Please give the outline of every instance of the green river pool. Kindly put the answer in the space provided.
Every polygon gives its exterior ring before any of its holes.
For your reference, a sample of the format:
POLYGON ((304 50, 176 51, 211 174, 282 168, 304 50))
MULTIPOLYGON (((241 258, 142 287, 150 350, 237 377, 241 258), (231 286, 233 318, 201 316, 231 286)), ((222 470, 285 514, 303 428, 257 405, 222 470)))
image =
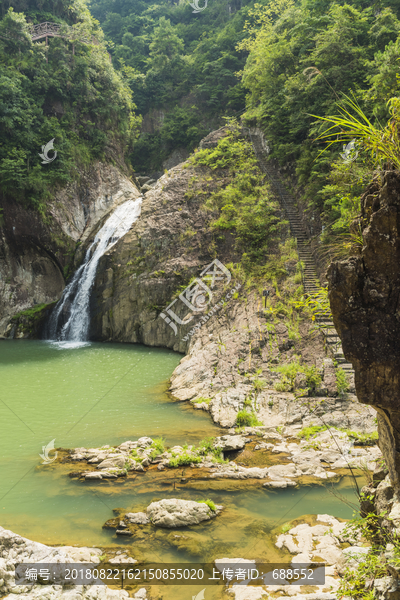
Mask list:
MULTIPOLYGON (((288 521, 306 514, 326 513, 343 518, 351 518, 352 510, 329 491, 330 484, 305 486, 295 489, 268 491, 262 487, 262 482, 210 481, 191 478, 190 469, 151 471, 126 479, 82 483, 68 476, 74 466, 57 463, 43 465, 39 453, 53 439, 56 448, 97 447, 107 444, 114 445, 143 436, 164 437, 168 446, 196 443, 205 437, 219 435, 221 431, 204 411, 196 411, 188 403, 174 402, 166 393, 169 378, 182 356, 169 350, 126 344, 96 343, 74 344, 24 340, 0 341, 0 415, 1 425, 0 448, 0 525, 28 538, 51 545, 97 546, 128 551, 132 557, 154 562, 205 562, 224 557, 261 558, 272 561, 283 557, 274 546, 270 532, 288 521), (152 501, 170 497, 196 500, 208 498, 227 507, 216 519, 179 532, 184 538, 176 537, 176 531, 146 529, 134 539, 117 537, 112 529, 101 529, 104 522, 113 517, 113 508, 121 507, 134 511, 143 510, 152 501), (181 483, 181 476, 187 477, 187 483, 181 483)), ((356 499, 350 479, 343 478, 335 487, 341 495, 355 503, 356 499)), ((183 586, 164 598, 190 598, 197 590, 183 586)), ((206 598, 217 597, 215 589, 206 598)))

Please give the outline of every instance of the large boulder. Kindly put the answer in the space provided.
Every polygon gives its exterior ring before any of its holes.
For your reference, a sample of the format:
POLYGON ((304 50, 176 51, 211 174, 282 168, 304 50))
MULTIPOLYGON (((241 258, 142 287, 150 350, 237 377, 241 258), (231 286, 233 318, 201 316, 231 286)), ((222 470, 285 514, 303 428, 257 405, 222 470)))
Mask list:
POLYGON ((146 437, 143 437, 139 438, 137 442, 139 447, 147 447, 151 446, 153 442, 152 438, 144 436, 146 437))
POLYGON ((219 448, 223 451, 226 452, 239 450, 244 448, 245 444, 245 440, 242 436, 238 435, 224 435, 226 436, 217 437, 214 442, 214 447, 219 448))
POLYGON ((217 506, 217 511, 213 512, 207 504, 198 502, 179 499, 164 499, 160 501, 151 503, 147 509, 147 515, 153 525, 169 528, 182 527, 199 524, 200 522, 209 520, 222 510, 221 506, 217 506))

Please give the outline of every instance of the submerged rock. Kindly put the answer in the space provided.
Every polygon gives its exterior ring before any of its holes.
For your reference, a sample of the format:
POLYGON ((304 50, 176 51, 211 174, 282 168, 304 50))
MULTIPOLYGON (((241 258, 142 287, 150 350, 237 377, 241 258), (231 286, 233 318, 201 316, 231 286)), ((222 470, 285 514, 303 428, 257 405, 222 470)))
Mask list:
POLYGON ((116 530, 116 534, 122 536, 132 536, 133 534, 129 529, 125 529, 125 528, 123 529, 118 529, 116 530))
POLYGON ((282 478, 277 478, 263 484, 263 487, 269 488, 284 489, 288 487, 293 487, 297 485, 296 482, 282 478))

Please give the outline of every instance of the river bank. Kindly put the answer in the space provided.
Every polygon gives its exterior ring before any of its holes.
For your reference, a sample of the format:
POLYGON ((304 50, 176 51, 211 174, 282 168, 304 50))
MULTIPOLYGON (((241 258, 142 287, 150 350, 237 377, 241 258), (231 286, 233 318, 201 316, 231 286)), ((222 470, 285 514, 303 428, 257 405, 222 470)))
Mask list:
MULTIPOLYGON (((91 292, 89 338, 103 341, 102 348, 112 347, 104 341, 145 342, 146 349, 126 344, 91 364, 89 341, 73 345, 53 343, 49 356, 15 357, 15 365, 8 359, 10 400, 15 390, 29 389, 12 408, 24 411, 23 423, 34 435, 40 430, 40 447, 30 452, 31 472, 17 474, 25 484, 18 496, 12 488, 4 503, 18 516, 18 529, 48 544, 97 545, 112 559, 123 556, 136 561, 150 561, 156 552, 161 561, 214 560, 237 556, 282 559, 288 556, 290 540, 278 540, 276 528, 302 517, 301 524, 310 525, 304 515, 328 513, 346 520, 352 512, 324 487, 328 481, 348 499, 356 499, 349 476, 353 469, 359 482, 378 465, 381 453, 374 445, 375 411, 356 402, 353 380, 345 381, 333 359, 326 356, 322 337, 305 312, 294 310, 294 302, 301 297, 301 279, 294 240, 287 234, 272 255, 273 267, 283 273, 279 281, 268 279, 268 299, 263 306, 260 288, 232 261, 235 254, 229 239, 219 240, 218 259, 229 273, 230 302, 226 301, 226 280, 212 288, 212 302, 190 336, 184 326, 177 335, 161 314, 174 298, 181 297, 186 285, 213 261, 216 253, 210 224, 213 216, 205 211, 200 190, 207 185, 204 172, 185 162, 164 175, 144 195, 141 218, 98 259, 99 272, 91 292), (146 514, 151 504, 164 501, 206 504, 208 518, 177 533, 128 515, 146 514), (37 453, 55 437, 58 457, 38 466, 37 453), (31 394, 33 370, 39 366, 43 377, 37 386, 31 394), (178 355, 149 346, 165 346, 186 354, 183 359, 178 355), (211 519, 211 505, 224 509, 211 519), (47 387, 46 373, 57 375, 47 387), (195 195, 191 189, 194 177, 198 177, 195 195), (163 368, 158 368, 158 358, 166 358, 163 368), (159 437, 166 437, 163 449, 159 437)), ((77 251, 81 258, 93 241, 99 222, 77 251)), ((187 315, 185 305, 177 313, 188 322, 198 316, 195 310, 187 315)), ((9 433, 17 454, 20 430, 9 433)), ((27 340, 9 340, 3 344, 31 343, 27 340)), ((23 338, 27 333, 16 328, 12 334, 23 338)), ((218 173, 216 180, 226 183, 225 174, 218 173)), ((26 458, 21 455, 20 468, 26 468, 26 458)), ((184 589, 173 598, 186 598, 184 589)), ((263 592, 251 590, 253 599, 263 592)), ((324 587, 314 593, 328 594, 324 587)), ((239 600, 243 591, 234 590, 239 600)), ((312 527, 322 525, 311 520, 312 527)))
MULTIPOLYGON (((347 565, 363 559, 368 551, 357 532, 344 521, 326 514, 310 515, 304 520, 298 519, 287 524, 280 530, 275 530, 272 536, 275 549, 275 559, 289 567, 297 564, 313 566, 325 565, 325 581, 316 586, 310 582, 302 586, 295 586, 283 581, 274 585, 272 577, 268 577, 268 584, 255 587, 245 583, 221 587, 206 588, 208 597, 223 598, 233 597, 237 600, 257 600, 264 596, 277 595, 281 598, 291 598, 295 597, 299 600, 333 600, 340 583, 340 575, 347 565)), ((116 553, 104 548, 95 548, 51 547, 31 541, 0 527, 0 595, 9 594, 17 594, 27 600, 46 597, 50 600, 63 599, 68 600, 78 594, 81 599, 102 600, 116 600, 130 597, 142 600, 158 597, 166 599, 171 598, 171 590, 160 584, 142 586, 126 581, 126 589, 116 589, 117 583, 111 587, 104 585, 81 585, 77 586, 49 585, 44 581, 30 585, 14 585, 14 569, 19 562, 36 563, 49 563, 106 565, 132 568, 140 563, 128 556, 129 551, 116 553)), ((239 567, 256 567, 260 561, 255 559, 230 558, 222 557, 212 560, 216 568, 222 574, 224 569, 239 567)), ((191 588, 184 586, 174 590, 173 598, 185 597, 185 591, 191 588)), ((175 535, 177 539, 186 535, 175 535)))
MULTIPOLYGON (((92 445, 69 452, 59 447, 57 459, 49 465, 38 464, 37 450, 32 478, 36 481, 38 499, 45 510, 41 516, 29 476, 22 480, 25 485, 5 498, 3 506, 17 503, 26 495, 32 515, 25 503, 19 527, 34 532, 32 537, 57 546, 61 540, 69 546, 95 544, 110 560, 123 558, 147 562, 153 560, 155 552, 161 561, 215 560, 238 557, 282 560, 288 556, 286 546, 277 547, 277 530, 291 520, 296 527, 300 515, 328 512, 340 519, 348 519, 352 512, 324 487, 330 480, 336 490, 350 500, 355 499, 349 478, 349 470, 342 461, 344 454, 353 465, 373 467, 380 457, 375 447, 351 445, 374 431, 374 414, 350 399, 318 398, 310 414, 310 405, 304 413, 303 402, 313 402, 312 398, 289 399, 290 393, 277 395, 284 398, 268 407, 270 422, 284 400, 286 413, 294 417, 291 425, 262 426, 222 430, 213 423, 208 412, 194 409, 196 403, 171 401, 165 394, 166 382, 160 389, 157 377, 163 378, 164 368, 170 373, 180 358, 163 350, 141 350, 137 347, 87 346, 71 349, 61 346, 50 348, 47 342, 22 341, 3 341, 4 348, 18 350, 32 348, 33 353, 18 361, 7 353, 9 362, 7 385, 14 409, 19 409, 13 386, 20 391, 33 380, 31 371, 42 361, 48 378, 53 371, 56 376, 50 385, 42 378, 37 397, 31 393, 32 406, 24 416, 33 431, 45 417, 56 398, 53 390, 58 389, 61 404, 56 410, 65 410, 65 393, 74 394, 74 390, 92 389, 93 401, 99 396, 96 382, 105 370, 111 375, 110 387, 124 375, 125 358, 131 367, 140 357, 141 370, 132 370, 133 377, 121 380, 107 403, 91 413, 90 426, 74 432, 74 439, 100 440, 102 445, 92 445), (209 500, 225 509, 215 518, 176 530, 125 521, 125 514, 146 512, 151 503, 173 498, 190 502, 209 500), (319 419, 312 420, 318 412, 324 421, 330 417, 350 428, 348 432, 318 430, 319 419), (162 452, 153 434, 143 439, 140 433, 154 430, 157 419, 163 424, 159 435, 168 438, 162 452), (126 410, 135 411, 135 436, 124 435, 126 410), (85 383, 65 376, 78 368, 80 363, 85 383), (158 371, 157 363, 165 354, 166 364, 158 371), (80 476, 87 472, 102 476, 95 479, 80 476), (172 420, 169 425, 164 418, 170 411, 172 420), (125 471, 126 463, 135 468, 125 471), (68 388, 63 387, 63 380, 68 381, 68 388), (149 414, 154 422, 149 428, 149 414), (106 470, 111 476, 102 478, 106 470), (118 519, 117 528, 111 521, 118 519), (121 520, 128 527, 120 527, 121 520)), ((184 588, 167 590, 155 588, 149 594, 185 600, 189 590, 184 588)), ((254 598, 261 590, 233 590, 238 599, 254 598)), ((207 590, 207 598, 221 598, 221 589, 207 590)), ((85 412, 78 395, 76 421, 85 412)), ((9 546, 3 552, 6 559, 10 559, 9 546)), ((82 590, 83 597, 98 593, 82 590)), ((55 598, 63 591, 56 590, 49 595, 55 598)), ((19 436, 10 431, 11 441, 19 436)), ((360 487, 362 471, 357 471, 360 487)), ((309 517, 303 517, 302 523, 308 523, 309 517)), ((131 596, 140 590, 130 590, 131 596)), ((311 593, 329 593, 317 590, 311 593)))

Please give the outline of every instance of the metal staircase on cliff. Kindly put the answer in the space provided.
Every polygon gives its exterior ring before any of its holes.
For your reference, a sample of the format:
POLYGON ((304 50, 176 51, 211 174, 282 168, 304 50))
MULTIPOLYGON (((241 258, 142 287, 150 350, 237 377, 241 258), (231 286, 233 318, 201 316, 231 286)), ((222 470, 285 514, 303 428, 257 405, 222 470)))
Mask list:
MULTIPOLYGON (((287 190, 282 183, 279 174, 270 162, 266 160, 267 153, 262 142, 260 135, 256 133, 252 133, 249 129, 244 128, 244 132, 249 136, 257 159, 261 169, 267 176, 271 184, 273 190, 277 196, 284 210, 290 225, 290 229, 297 242, 297 250, 300 261, 302 265, 302 278, 304 291, 306 295, 311 295, 318 292, 321 285, 316 269, 315 261, 309 245, 309 240, 304 226, 301 220, 294 198, 287 190)), ((326 344, 337 363, 346 373, 350 375, 354 374, 352 364, 345 359, 338 334, 331 319, 322 317, 317 318, 324 336, 326 344)))

